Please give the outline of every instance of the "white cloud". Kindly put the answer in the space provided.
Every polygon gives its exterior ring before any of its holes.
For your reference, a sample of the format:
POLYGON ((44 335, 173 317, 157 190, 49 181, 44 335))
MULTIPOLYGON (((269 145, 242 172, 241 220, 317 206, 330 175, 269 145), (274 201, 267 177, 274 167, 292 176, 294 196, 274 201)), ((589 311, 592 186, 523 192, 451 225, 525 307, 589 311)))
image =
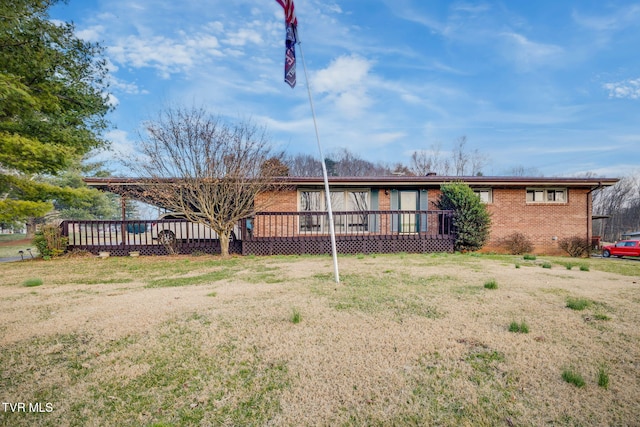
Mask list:
POLYGON ((244 46, 250 43, 255 44, 260 44, 264 42, 260 33, 252 29, 248 28, 242 28, 234 32, 229 33, 230 37, 223 40, 224 43, 233 46, 244 46))
POLYGON ((148 90, 141 89, 136 83, 131 82, 127 82, 118 78, 112 75, 109 81, 110 85, 110 88, 123 93, 137 95, 141 94, 145 95, 149 93, 148 90))
POLYGON ((158 69, 163 77, 167 78, 174 73, 187 71, 193 67, 195 63, 201 62, 208 56, 221 56, 218 40, 213 36, 205 34, 195 35, 190 38, 185 34, 181 34, 182 40, 176 40, 161 36, 157 36, 141 38, 137 36, 129 36, 119 40, 116 44, 109 47, 108 51, 115 62, 136 68, 150 67, 158 69))
POLYGON ((635 79, 630 79, 618 82, 607 83, 602 86, 609 92, 609 98, 621 98, 636 99, 640 99, 640 78, 635 79))
POLYGON ((105 28, 101 25, 96 25, 84 29, 76 31, 76 36, 79 38, 89 42, 101 42, 105 28))
POLYGON ((506 43, 507 50, 506 54, 509 59, 515 62, 519 68, 527 70, 540 66, 547 65, 554 63, 560 58, 564 51, 561 47, 550 44, 537 43, 530 40, 520 34, 510 32, 501 34, 506 43))
POLYGON ((369 72, 373 63, 365 59, 355 55, 349 56, 341 56, 331 62, 328 67, 315 73, 312 86, 315 91, 321 94, 326 94, 330 100, 334 102, 336 107, 343 113, 352 116, 359 114, 371 104, 367 88, 370 83, 369 72))
POLYGON ((313 81, 315 89, 320 92, 344 92, 356 85, 361 84, 368 73, 371 65, 368 61, 354 55, 349 56, 341 56, 331 62, 328 67, 317 72, 314 77, 313 81))
POLYGON ((119 99, 114 95, 111 93, 106 93, 102 95, 105 97, 106 97, 106 103, 111 107, 117 107, 119 103, 119 99))
POLYGON ((591 16, 583 15, 576 11, 572 12, 572 17, 576 23, 586 28, 597 31, 619 31, 631 25, 636 25, 638 20, 640 17, 640 5, 636 4, 620 8, 609 14, 593 15, 591 16))
POLYGON ((388 132, 384 133, 375 134, 371 135, 371 141, 379 144, 384 145, 398 140, 403 138, 408 135, 404 132, 388 132))

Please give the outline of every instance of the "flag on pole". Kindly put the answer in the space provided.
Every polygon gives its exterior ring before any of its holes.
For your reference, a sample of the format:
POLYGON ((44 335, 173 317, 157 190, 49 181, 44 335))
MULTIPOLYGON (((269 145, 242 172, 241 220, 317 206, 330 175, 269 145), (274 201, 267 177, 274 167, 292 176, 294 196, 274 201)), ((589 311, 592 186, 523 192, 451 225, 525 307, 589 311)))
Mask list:
POLYGON ((284 9, 286 32, 286 46, 284 72, 284 80, 292 88, 294 88, 296 84, 296 69, 295 46, 297 42, 297 20, 295 13, 293 0, 276 0, 284 9))

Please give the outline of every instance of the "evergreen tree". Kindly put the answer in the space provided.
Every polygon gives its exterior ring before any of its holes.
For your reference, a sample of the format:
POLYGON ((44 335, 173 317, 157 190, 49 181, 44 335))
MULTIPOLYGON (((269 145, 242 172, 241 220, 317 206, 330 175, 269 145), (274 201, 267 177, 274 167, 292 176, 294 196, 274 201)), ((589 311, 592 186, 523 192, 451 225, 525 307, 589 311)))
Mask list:
POLYGON ((482 248, 488 239, 489 235, 491 222, 490 215, 485 206, 480 199, 467 184, 460 182, 442 184, 441 189, 441 195, 437 203, 438 209, 453 211, 453 231, 457 234, 455 245, 455 249, 459 251, 473 251, 482 248))
POLYGON ((105 116, 109 109, 105 89, 106 66, 100 45, 85 42, 74 35, 74 26, 69 23, 58 24, 49 20, 48 10, 60 0, 15 0, 0 2, 0 117, 0 222, 15 223, 29 218, 42 216, 52 209, 54 202, 69 202, 89 195, 87 188, 75 189, 58 185, 47 180, 71 166, 92 150, 105 147, 107 143, 99 136, 106 126, 105 116))

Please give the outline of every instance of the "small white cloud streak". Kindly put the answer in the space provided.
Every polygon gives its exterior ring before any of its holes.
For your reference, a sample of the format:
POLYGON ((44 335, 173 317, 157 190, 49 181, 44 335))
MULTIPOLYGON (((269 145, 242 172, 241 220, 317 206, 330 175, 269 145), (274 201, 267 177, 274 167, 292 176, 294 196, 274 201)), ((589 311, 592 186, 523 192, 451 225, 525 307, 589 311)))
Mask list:
POLYGON ((510 32, 501 34, 509 49, 508 56, 515 62, 517 66, 523 69, 528 69, 555 62, 563 54, 564 50, 560 47, 555 45, 538 43, 532 41, 520 34, 510 32))
POLYGON ((603 32, 618 31, 632 25, 636 25, 640 16, 640 5, 636 4, 619 8, 608 15, 606 14, 595 16, 591 16, 583 15, 576 11, 572 12, 572 17, 576 23, 588 29, 603 32))
POLYGON ((607 83, 602 86, 609 92, 609 98, 630 99, 640 99, 640 78, 635 79, 629 79, 618 82, 607 83))

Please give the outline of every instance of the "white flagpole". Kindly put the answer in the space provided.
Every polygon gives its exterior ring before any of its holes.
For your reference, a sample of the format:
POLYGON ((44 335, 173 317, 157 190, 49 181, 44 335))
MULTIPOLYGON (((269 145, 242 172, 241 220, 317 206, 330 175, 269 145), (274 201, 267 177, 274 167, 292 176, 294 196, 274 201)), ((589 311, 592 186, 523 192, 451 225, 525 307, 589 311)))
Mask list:
POLYGON ((335 234, 333 216, 330 197, 330 191, 324 155, 322 150, 315 112, 311 94, 309 81, 307 73, 307 69, 301 44, 298 38, 297 29, 296 30, 296 39, 299 46, 304 72, 309 101, 311 109, 315 131, 318 148, 321 160, 325 190, 327 210, 328 210, 329 228, 330 232, 333 262, 335 282, 339 283, 340 279, 339 274, 335 234))

